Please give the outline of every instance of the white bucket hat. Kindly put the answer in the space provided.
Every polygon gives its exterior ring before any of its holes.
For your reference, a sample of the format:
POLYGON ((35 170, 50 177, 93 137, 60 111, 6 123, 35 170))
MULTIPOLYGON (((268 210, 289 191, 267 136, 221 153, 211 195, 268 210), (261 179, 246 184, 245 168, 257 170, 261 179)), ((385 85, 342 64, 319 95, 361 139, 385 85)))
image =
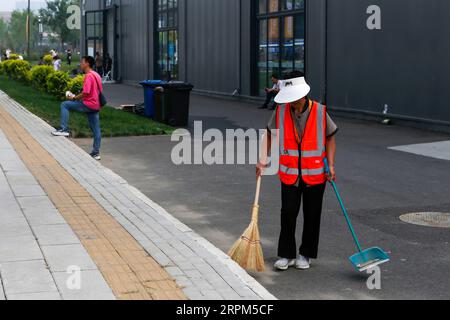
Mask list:
POLYGON ((278 104, 282 104, 291 103, 299 100, 307 96, 311 90, 310 86, 306 82, 305 77, 299 77, 301 78, 296 78, 282 81, 282 85, 281 86, 280 91, 274 100, 278 104))

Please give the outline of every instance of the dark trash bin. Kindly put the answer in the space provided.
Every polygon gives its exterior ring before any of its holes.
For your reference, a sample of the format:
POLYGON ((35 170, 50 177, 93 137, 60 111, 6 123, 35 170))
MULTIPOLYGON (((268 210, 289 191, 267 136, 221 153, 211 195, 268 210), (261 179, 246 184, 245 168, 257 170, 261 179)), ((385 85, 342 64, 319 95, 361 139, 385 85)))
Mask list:
POLYGON ((176 127, 187 127, 189 123, 189 116, 190 96, 193 86, 190 84, 182 82, 167 82, 155 88, 154 95, 155 93, 155 120, 176 127))
POLYGON ((147 117, 154 118, 155 116, 155 104, 154 89, 163 85, 167 82, 159 80, 158 80, 148 80, 140 82, 144 89, 144 102, 145 106, 144 115, 147 117))

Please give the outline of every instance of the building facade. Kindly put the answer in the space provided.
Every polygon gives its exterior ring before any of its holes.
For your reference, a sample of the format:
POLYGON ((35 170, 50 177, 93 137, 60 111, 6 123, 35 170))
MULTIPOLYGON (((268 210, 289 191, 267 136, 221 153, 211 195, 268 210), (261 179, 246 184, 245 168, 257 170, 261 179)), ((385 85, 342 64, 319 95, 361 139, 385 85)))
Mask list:
POLYGON ((282 75, 293 69, 304 70, 312 87, 312 97, 338 110, 370 115, 380 115, 387 105, 391 117, 446 127, 450 126, 450 109, 447 102, 450 98, 450 61, 447 57, 450 50, 450 29, 447 25, 450 2, 445 0, 338 0, 82 0, 83 17, 82 28, 84 52, 92 55, 98 51, 102 54, 111 53, 114 63, 114 79, 134 83, 144 79, 176 79, 194 84, 197 91, 229 95, 261 96, 273 73, 282 75))

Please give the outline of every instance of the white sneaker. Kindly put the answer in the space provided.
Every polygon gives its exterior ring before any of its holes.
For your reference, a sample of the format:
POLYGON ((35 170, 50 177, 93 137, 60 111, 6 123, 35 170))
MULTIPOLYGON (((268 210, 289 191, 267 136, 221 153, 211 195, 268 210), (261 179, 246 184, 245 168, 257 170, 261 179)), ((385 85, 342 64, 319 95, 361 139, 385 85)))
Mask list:
POLYGON ((299 255, 299 256, 295 262, 295 267, 298 269, 302 270, 306 270, 310 268, 310 259, 305 257, 301 255, 299 255))
POLYGON ((275 263, 274 268, 279 270, 284 271, 288 270, 288 268, 294 266, 295 264, 295 260, 291 260, 283 258, 282 258, 275 263))
POLYGON ((62 130, 59 130, 52 132, 53 137, 54 136, 58 136, 69 137, 70 135, 70 133, 66 131, 62 130))

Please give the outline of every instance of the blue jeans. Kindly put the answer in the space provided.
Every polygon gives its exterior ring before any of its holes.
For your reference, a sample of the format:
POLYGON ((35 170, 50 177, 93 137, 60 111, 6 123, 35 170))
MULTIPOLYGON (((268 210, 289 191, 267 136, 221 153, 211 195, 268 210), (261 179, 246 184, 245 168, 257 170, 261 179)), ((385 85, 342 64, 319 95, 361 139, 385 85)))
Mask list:
POLYGON ((99 153, 101 145, 101 133, 100 124, 99 111, 95 111, 91 109, 86 106, 80 101, 66 101, 61 104, 61 129, 65 131, 69 131, 68 125, 69 121, 70 111, 73 111, 81 113, 86 113, 88 117, 89 124, 94 136, 93 153, 99 153))

